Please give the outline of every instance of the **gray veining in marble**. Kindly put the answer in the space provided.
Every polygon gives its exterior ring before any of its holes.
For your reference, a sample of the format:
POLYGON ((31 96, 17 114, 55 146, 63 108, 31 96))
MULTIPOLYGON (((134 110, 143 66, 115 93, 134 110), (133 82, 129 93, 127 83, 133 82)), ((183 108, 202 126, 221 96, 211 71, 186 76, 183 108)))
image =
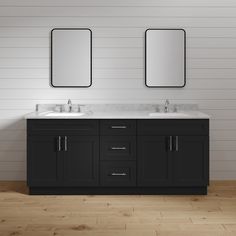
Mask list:
MULTIPOLYGON (((38 110, 29 114, 24 117, 27 119, 209 119, 208 115, 203 113, 198 110, 198 106, 195 104, 172 104, 169 108, 169 112, 164 113, 164 105, 142 104, 139 105, 135 104, 98 104, 89 104, 81 107, 80 112, 58 112, 58 106, 64 105, 66 104, 40 104, 37 106, 38 110), (176 111, 175 107, 177 107, 177 113, 176 111)), ((75 106, 77 104, 72 104, 75 106)))
MULTIPOLYGON (((95 112, 115 112, 136 111, 159 112, 163 112, 164 110, 164 104, 88 104, 81 106, 81 111, 84 112, 92 111, 95 112)), ((178 112, 179 111, 195 111, 199 110, 199 109, 197 104, 170 104, 169 108, 171 112, 174 111, 174 107, 176 107, 178 112)), ((48 111, 55 111, 55 107, 58 106, 62 106, 66 104, 38 104, 38 110, 39 112, 48 111)), ((72 104, 75 105, 82 105, 80 104, 72 104)))

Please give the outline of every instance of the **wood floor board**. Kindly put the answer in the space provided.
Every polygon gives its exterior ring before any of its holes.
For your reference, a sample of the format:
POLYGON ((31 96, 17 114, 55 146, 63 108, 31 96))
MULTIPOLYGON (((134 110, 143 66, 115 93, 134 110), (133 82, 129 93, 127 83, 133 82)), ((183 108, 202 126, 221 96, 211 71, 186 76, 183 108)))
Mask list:
POLYGON ((29 196, 25 182, 6 182, 0 182, 0 236, 11 236, 15 235, 30 236, 109 236, 200 236, 236 236, 236 181, 216 181, 212 182, 209 188, 209 194, 206 196, 199 196, 137 195, 88 195, 58 196, 54 195, 46 196, 29 196))
POLYGON ((224 227, 230 232, 234 232, 236 236, 236 222, 233 224, 223 224, 224 227))

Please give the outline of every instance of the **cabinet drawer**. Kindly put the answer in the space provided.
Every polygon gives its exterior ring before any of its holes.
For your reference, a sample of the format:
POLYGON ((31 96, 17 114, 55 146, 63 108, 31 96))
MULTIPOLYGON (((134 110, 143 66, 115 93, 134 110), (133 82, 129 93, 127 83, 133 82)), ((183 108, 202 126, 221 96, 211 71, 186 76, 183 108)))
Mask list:
POLYGON ((100 131, 101 135, 136 135, 136 121, 134 120, 125 120, 119 119, 121 120, 102 120, 100 124, 100 131))
POLYGON ((103 160, 135 160, 136 158, 136 136, 103 136, 101 137, 100 148, 100 159, 103 160))
POLYGON ((99 131, 99 125, 98 120, 75 120, 69 119, 65 120, 65 119, 61 120, 57 119, 51 120, 52 119, 44 120, 46 119, 42 120, 29 120, 27 121, 28 135, 35 134, 41 134, 45 135, 49 134, 60 135, 64 135, 62 134, 69 135, 98 135, 99 131))
POLYGON ((137 129, 138 135, 209 135, 209 121, 208 119, 200 120, 193 119, 189 120, 175 120, 172 119, 168 120, 139 120, 137 123, 137 129))
POLYGON ((109 187, 118 186, 136 186, 136 162, 132 161, 102 161, 100 165, 100 180, 101 186, 111 186, 109 187))

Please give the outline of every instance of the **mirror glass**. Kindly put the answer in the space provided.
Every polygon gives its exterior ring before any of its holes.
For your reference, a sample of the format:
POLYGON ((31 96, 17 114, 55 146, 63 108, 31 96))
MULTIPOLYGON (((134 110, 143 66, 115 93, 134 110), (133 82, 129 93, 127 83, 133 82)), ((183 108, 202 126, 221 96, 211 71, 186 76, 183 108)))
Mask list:
POLYGON ((185 63, 186 34, 183 29, 148 29, 145 33, 145 83, 147 87, 184 87, 186 82, 186 61, 185 63))
POLYGON ((59 28, 51 30, 51 85, 54 87, 87 87, 91 86, 92 80, 92 33, 90 29, 81 28, 79 29, 70 29, 68 28, 64 29, 60 29, 59 28))

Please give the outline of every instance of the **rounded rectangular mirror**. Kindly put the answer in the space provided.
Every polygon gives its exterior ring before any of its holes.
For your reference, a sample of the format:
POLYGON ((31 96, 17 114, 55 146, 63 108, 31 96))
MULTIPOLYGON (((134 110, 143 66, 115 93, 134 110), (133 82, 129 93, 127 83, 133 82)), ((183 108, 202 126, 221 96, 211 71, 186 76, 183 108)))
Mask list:
POLYGON ((54 87, 87 87, 91 86, 92 82, 92 33, 90 29, 82 28, 56 28, 51 31, 51 85, 54 87))
POLYGON ((147 87, 173 87, 175 88, 180 87, 184 87, 186 83, 186 32, 182 29, 148 29, 145 33, 145 83, 147 87))

